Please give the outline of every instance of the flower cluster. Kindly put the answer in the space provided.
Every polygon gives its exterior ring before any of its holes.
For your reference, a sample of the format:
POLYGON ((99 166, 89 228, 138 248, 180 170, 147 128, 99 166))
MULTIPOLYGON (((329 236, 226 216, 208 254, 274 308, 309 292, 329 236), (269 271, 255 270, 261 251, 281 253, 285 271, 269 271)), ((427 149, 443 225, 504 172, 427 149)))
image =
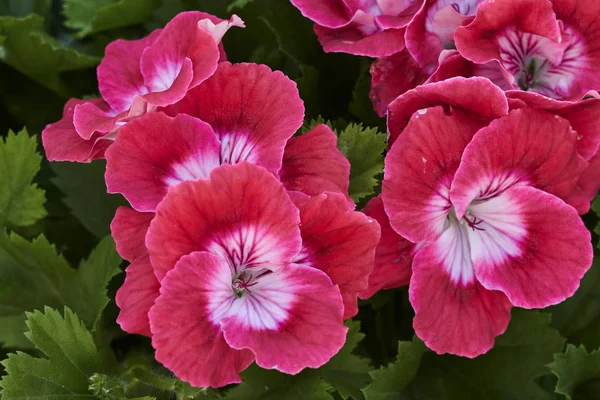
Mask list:
POLYGON ((261 367, 294 374, 307 367, 318 368, 336 354, 345 342, 347 329, 342 322, 358 313, 357 295, 367 289, 380 232, 378 222, 357 211, 348 195, 350 164, 337 148, 337 135, 323 123, 303 135, 292 137, 303 124, 304 108, 294 81, 264 65, 227 63, 220 39, 231 26, 244 26, 237 16, 226 22, 199 12, 183 12, 164 27, 139 40, 111 42, 97 72, 102 99, 68 101, 62 121, 49 125, 43 133, 44 146, 49 159, 85 162, 106 157, 105 181, 109 193, 121 193, 132 206, 119 208, 110 227, 120 255, 129 262, 124 283, 115 297, 121 311, 117 321, 125 331, 150 336, 157 360, 191 385, 217 387, 240 381, 239 373, 255 361, 261 367))
POLYGON ((434 351, 472 357, 485 353, 493 346, 495 337, 507 329, 511 307, 541 308, 561 302, 575 292, 592 259, 590 236, 578 215, 586 213, 600 186, 600 96, 593 90, 600 89, 600 73, 596 67, 600 59, 600 4, 592 1, 560 0, 477 0, 357 1, 341 0, 326 2, 291 0, 302 13, 315 22, 315 31, 325 50, 378 57, 371 67, 372 80, 371 97, 376 113, 387 116, 388 146, 381 194, 369 202, 363 211, 380 223, 382 235, 368 289, 359 295, 367 299, 379 290, 409 285, 409 298, 415 312, 414 325, 416 334, 434 351))

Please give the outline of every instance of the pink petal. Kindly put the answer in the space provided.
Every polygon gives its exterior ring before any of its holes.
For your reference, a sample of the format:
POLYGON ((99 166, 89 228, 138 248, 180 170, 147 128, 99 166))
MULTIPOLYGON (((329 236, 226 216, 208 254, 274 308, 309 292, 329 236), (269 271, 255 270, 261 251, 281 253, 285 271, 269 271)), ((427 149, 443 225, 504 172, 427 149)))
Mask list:
POLYGON ((120 308, 120 312, 117 318, 117 322, 123 330, 129 333, 143 335, 152 337, 148 314, 156 299, 159 295, 160 285, 155 275, 151 264, 147 254, 135 260, 126 268, 126 277, 123 284, 116 293, 116 304, 120 308))
POLYGON ((357 297, 358 293, 367 289, 370 275, 374 266, 375 250, 380 238, 380 229, 378 223, 361 213, 353 211, 348 205, 346 197, 339 193, 332 193, 328 192, 313 197, 300 203, 296 202, 300 212, 301 221, 302 251, 293 261, 298 264, 313 267, 324 271, 339 288, 344 300, 344 320, 352 317, 358 312, 357 297))
POLYGON ((195 251, 208 251, 222 256, 235 265, 259 265, 265 263, 272 265, 286 265, 300 251, 301 245, 299 212, 290 199, 283 186, 275 177, 263 168, 245 162, 234 165, 224 165, 212 171, 209 178, 196 181, 186 181, 172 188, 160 204, 146 238, 146 242, 157 277, 161 280, 174 266, 180 257, 195 251))
POLYGON ((533 188, 524 186, 508 189, 498 197, 470 206, 471 213, 485 222, 476 230, 468 230, 471 244, 471 254, 477 279, 489 290, 502 290, 514 305, 526 308, 541 308, 561 302, 572 295, 579 286, 579 282, 592 263, 593 251, 590 241, 591 237, 575 210, 554 196, 533 188))
POLYGON ((457 110, 447 114, 442 107, 437 106, 416 113, 387 155, 385 162, 384 179, 382 189, 382 198, 392 227, 398 234, 415 243, 427 241, 435 241, 444 229, 446 218, 452 205, 450 201, 450 186, 461 159, 462 152, 473 136, 482 127, 482 121, 477 121, 457 110))
POLYGON ((182 114, 172 118, 160 112, 147 114, 130 122, 121 129, 114 144, 106 154, 107 162, 105 178, 109 193, 121 193, 137 211, 155 211, 158 204, 167 193, 168 188, 186 180, 194 180, 207 177, 213 169, 220 165, 219 154, 221 145, 210 126, 201 120, 182 114))
POLYGON ((206 30, 198 26, 198 22, 206 17, 205 13, 191 11, 181 13, 176 16, 167 24, 154 43, 144 50, 140 64, 145 85, 153 92, 163 92, 160 97, 156 96, 151 103, 157 106, 163 106, 174 103, 182 98, 186 90, 196 86, 213 74, 216 69, 220 55, 215 38, 206 30), (177 82, 184 80, 187 85, 181 82, 178 86, 177 82), (180 78, 185 75, 190 78, 180 78), (182 94, 177 99, 176 94, 182 94))
POLYGON ((504 332, 510 319, 511 304, 502 292, 486 290, 474 277, 469 252, 469 245, 465 228, 455 221, 435 243, 425 247, 416 254, 413 263, 413 273, 409 288, 409 298, 415 312, 413 326, 418 337, 422 339, 429 348, 439 354, 449 353, 472 358, 485 353, 493 347, 495 337, 504 332))
POLYGON ((420 67, 407 50, 404 50, 388 57, 382 57, 375 60, 371 66, 370 71, 372 78, 371 83, 371 87, 369 96, 378 115, 383 117, 386 114, 388 105, 400 95, 404 93, 408 90, 412 89, 425 82, 429 77, 429 73, 420 67))
POLYGON ((440 82, 420 86, 403 94, 390 104, 388 114, 388 142, 390 147, 402 132, 413 114, 418 110, 439 105, 464 110, 475 119, 484 119, 489 120, 508 114, 508 105, 504 92, 487 79, 478 77, 466 78, 457 77, 440 82))
POLYGON ((321 25, 326 27, 335 28, 343 26, 349 23, 353 15, 352 11, 344 0, 333 0, 329 1, 315 0, 291 0, 291 2, 295 7, 299 9, 304 16, 321 25))
POLYGON ((370 34, 366 34, 358 27, 351 24, 341 28, 332 29, 318 25, 315 25, 314 29, 325 52, 340 52, 371 57, 377 57, 390 56, 404 49, 405 45, 404 34, 406 29, 402 28, 392 28, 370 34))
POLYGON ((479 5, 475 19, 468 25, 457 28, 454 35, 456 45, 459 52, 466 58, 474 62, 483 63, 493 60, 500 60, 501 56, 494 38, 496 33, 508 27, 514 26, 518 31, 525 32, 547 38, 558 43, 561 39, 561 31, 556 17, 552 9, 552 3, 546 0, 504 0, 502 1, 485 1, 479 5))
POLYGON ((304 113, 304 106, 294 82, 278 71, 272 71, 266 65, 248 64, 233 64, 222 62, 212 77, 193 90, 180 102, 164 110, 170 115, 185 113, 201 119, 211 125, 222 144, 221 151, 221 163, 233 163, 247 161, 262 166, 276 175, 280 168, 286 142, 302 125, 304 113))
POLYGON ((252 288, 252 293, 247 293, 237 300, 229 314, 221 322, 226 342, 235 349, 250 349, 256 356, 256 364, 267 369, 276 369, 287 374, 296 374, 306 367, 317 368, 324 364, 339 351, 345 342, 347 329, 343 324, 343 306, 339 288, 333 285, 327 275, 316 269, 295 265, 290 265, 261 278, 258 284, 252 288))
POLYGON ((117 250, 120 256, 126 260, 132 262, 137 259, 147 255, 147 250, 145 244, 145 237, 151 222, 154 217, 154 213, 141 213, 130 208, 121 206, 117 210, 110 226, 112 236, 116 243, 117 250))
POLYGON ((507 116, 494 121, 477 133, 463 154, 461 165, 456 174, 450 194, 458 216, 462 217, 472 200, 482 200, 493 197, 509 187, 516 185, 530 185, 562 198, 571 194, 587 164, 576 152, 576 134, 572 132, 568 121, 543 111, 527 108, 511 111, 507 116))
POLYGON ((290 138, 286 145, 283 156, 282 167, 279 173, 281 181, 289 191, 299 191, 312 196, 325 191, 336 192, 347 194, 349 186, 350 163, 337 148, 337 135, 326 125, 320 124, 310 131, 300 136, 290 138))
POLYGON ((600 189, 600 152, 597 152, 590 160, 587 168, 582 173, 575 189, 572 193, 564 198, 564 201, 571 205, 582 215, 588 212, 590 208, 590 204, 600 189))
POLYGON ((218 321, 215 321, 215 313, 219 306, 227 308, 235 298, 231 288, 231 272, 226 260, 205 252, 195 252, 182 258, 161 282, 160 294, 150 312, 150 321, 152 333, 152 344, 156 351, 156 359, 179 378, 195 386, 204 387, 218 387, 241 382, 239 372, 247 368, 255 358, 250 350, 235 350, 226 343, 218 321))
POLYGON ((390 289, 408 285, 412 274, 411 266, 416 246, 411 242, 398 235, 392 228, 383 206, 382 196, 379 195, 368 202, 363 211, 368 216, 374 219, 379 223, 381 230, 381 238, 375 252, 375 263, 373 271, 369 277, 368 289, 358 294, 361 299, 368 299, 381 289, 390 289))
POLYGON ((597 153, 600 142, 600 99, 594 98, 575 102, 555 100, 536 93, 512 90, 506 93, 509 99, 520 100, 523 105, 518 107, 526 106, 547 111, 557 115, 568 120, 571 126, 577 133, 577 151, 583 159, 588 160, 597 153))
POLYGON ((116 129, 118 123, 125 113, 117 114, 102 102, 99 105, 92 102, 87 102, 76 105, 74 110, 73 123, 77 132, 82 139, 88 140, 97 133, 109 133, 116 129))
POLYGON ((129 109, 133 101, 134 95, 142 95, 148 93, 149 89, 145 86, 144 79, 141 72, 140 63, 143 51, 149 46, 156 41, 162 30, 157 29, 144 38, 132 41, 120 39, 111 42, 106 48, 104 57, 97 69, 99 88, 101 95, 108 103, 112 109, 119 113, 129 109))
POLYGON ((102 99, 93 99, 88 101, 77 99, 71 99, 64 105, 63 115, 62 119, 46 126, 42 133, 42 141, 48 160, 53 161, 89 162, 95 159, 99 159, 104 158, 104 151, 112 144, 112 140, 102 140, 103 134, 99 133, 95 133, 89 137, 89 140, 83 139, 76 131, 73 121, 75 108, 80 105, 85 104, 96 104, 101 106, 106 104, 102 99))

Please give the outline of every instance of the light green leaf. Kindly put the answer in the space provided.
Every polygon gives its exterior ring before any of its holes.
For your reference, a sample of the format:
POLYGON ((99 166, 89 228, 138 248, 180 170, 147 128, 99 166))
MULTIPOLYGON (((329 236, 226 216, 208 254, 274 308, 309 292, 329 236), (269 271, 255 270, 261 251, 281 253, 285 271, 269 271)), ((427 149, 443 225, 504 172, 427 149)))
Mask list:
POLYGON ((0 386, 3 390, 3 400, 24 399, 42 399, 71 400, 75 398, 94 398, 88 390, 88 380, 92 373, 106 371, 108 366, 102 364, 92 337, 81 320, 70 309, 65 308, 64 317, 58 312, 46 307, 43 314, 38 311, 27 313, 28 339, 48 358, 36 358, 24 353, 10 354, 7 360, 2 362, 7 373, 0 382, 0 386))
MULTIPOLYGON (((54 247, 42 236, 30 242, 13 233, 9 235, 0 230, 0 324, 3 324, 5 316, 11 321, 16 329, 21 327, 15 323, 15 318, 24 317, 24 312, 49 306, 56 308, 61 308, 66 305, 76 311, 89 328, 93 329, 108 301, 106 287, 111 278, 120 271, 119 267, 121 260, 116 253, 114 242, 107 236, 92 253, 88 260, 83 262, 78 270, 71 268, 63 257, 57 254, 54 247)), ((4 331, 7 336, 0 336, 0 341, 13 341, 14 335, 4 331)))
POLYGON ((40 84, 65 96, 70 95, 67 86, 60 76, 61 72, 77 70, 94 67, 100 62, 99 58, 85 55, 73 49, 63 47, 53 38, 44 31, 44 18, 38 15, 32 14, 24 18, 0 17, 0 41, 4 41, 0 48, 0 59, 12 67, 31 78, 40 84))
POLYGON ((383 173, 384 162, 383 153, 386 147, 386 138, 385 134, 378 133, 377 128, 365 128, 360 124, 351 124, 339 135, 338 144, 338 149, 350 160, 351 166, 349 195, 356 202, 360 199, 374 194, 374 188, 379 182, 376 177, 383 173))
POLYGON ((358 344, 365 336, 360 330, 360 323, 357 321, 348 321, 349 329, 347 335, 346 342, 342 349, 326 364, 316 370, 307 370, 307 372, 313 372, 324 379, 328 383, 345 399, 352 397, 355 399, 361 399, 361 391, 371 380, 369 373, 372 369, 368 359, 351 354, 358 344))
POLYGON ((427 349, 423 343, 416 338, 411 342, 400 341, 398 347, 398 355, 396 361, 371 373, 373 379, 373 383, 363 390, 366 400, 389 400, 398 399, 401 393, 416 375, 423 355, 427 349))
POLYGON ((600 382, 600 350, 593 351, 589 354, 584 346, 576 347, 569 343, 565 352, 554 356, 554 361, 549 366, 554 374, 558 377, 558 382, 556 388, 556 393, 565 395, 569 400, 579 398, 576 395, 580 386, 587 383, 600 382))
POLYGON ((51 167, 57 175, 52 181, 66 196, 63 201, 69 208, 74 216, 78 218, 89 231, 100 238, 110 233, 110 224, 117 208, 122 205, 128 205, 122 196, 107 194, 104 179, 104 174, 106 162, 101 159, 88 164, 74 163, 52 163, 51 167))
POLYGON ((253 365, 241 374, 243 382, 230 390, 224 398, 228 400, 245 400, 250 399, 273 400, 334 400, 328 392, 330 386, 321 379, 312 374, 308 374, 304 372, 294 376, 281 373, 275 370, 265 370, 253 365))
POLYGON ((133 25, 145 23, 151 19, 154 6, 153 0, 64 0, 63 12, 67 19, 65 25, 71 28, 80 31, 74 36, 82 38, 90 34, 133 25))
POLYGON ((41 157, 37 151, 37 142, 35 137, 29 137, 28 132, 24 129, 16 135, 10 130, 5 140, 0 139, 0 195, 0 227, 5 223, 15 226, 27 226, 46 216, 46 212, 44 208, 45 194, 43 190, 31 182, 38 172, 40 168, 41 157))

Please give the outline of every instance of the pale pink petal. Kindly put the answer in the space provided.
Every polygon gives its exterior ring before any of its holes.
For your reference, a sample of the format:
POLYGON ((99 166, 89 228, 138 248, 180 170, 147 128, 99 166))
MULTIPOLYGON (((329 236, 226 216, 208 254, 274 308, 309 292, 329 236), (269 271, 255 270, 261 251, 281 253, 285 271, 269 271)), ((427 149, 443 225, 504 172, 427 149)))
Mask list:
POLYGON ((226 258, 233 266, 286 265, 300 251, 301 245, 299 212, 290 199, 283 185, 271 174, 263 168, 245 162, 234 165, 224 165, 215 169, 207 179, 184 182, 172 188, 159 205, 146 238, 146 242, 155 272, 160 280, 172 269, 179 258, 194 251, 208 251, 226 258))
POLYGON ((309 195, 316 195, 325 191, 336 192, 347 194, 349 186, 350 168, 350 163, 337 148, 337 136, 327 125, 319 124, 310 131, 300 136, 293 137, 287 141, 283 156, 282 167, 279 173, 280 180, 289 191, 300 191, 309 195))
POLYGON ((339 351, 345 342, 347 329, 343 324, 343 306, 339 288, 331 283, 326 274, 316 269, 295 265, 280 269, 260 278, 250 293, 244 293, 241 298, 237 299, 221 323, 226 342, 235 349, 250 349, 256 356, 256 363, 263 368, 274 369, 290 374, 296 374, 306 367, 317 368, 324 364, 339 351))
POLYGON ((527 186, 508 189, 500 195, 492 199, 471 205, 469 209, 472 215, 482 221, 475 229, 467 229, 471 245, 471 254, 477 279, 489 290, 502 290, 514 305, 526 308, 541 308, 561 302, 572 295, 578 289, 580 280, 591 265, 593 254, 590 234, 574 209, 556 197, 527 186))
POLYGON ((244 22, 235 14, 231 16, 230 21, 224 20, 220 20, 219 22, 215 22, 212 18, 206 18, 198 21, 198 26, 203 29, 210 33, 213 37, 216 43, 220 43, 223 37, 228 30, 232 27, 239 27, 244 28, 245 26, 244 22))
POLYGON ((219 155, 220 145, 210 125, 198 119, 182 114, 172 118, 160 112, 147 114, 130 122, 121 129, 114 144, 106 153, 107 163, 105 176, 108 193, 121 193, 137 211, 155 211, 158 204, 167 193, 168 188, 187 180, 194 180, 207 177, 213 169, 220 165, 219 155))
POLYGON ((199 387, 220 387, 229 384, 242 382, 239 373, 249 366, 254 359, 254 354, 248 350, 235 350, 225 342, 218 318, 219 307, 227 309, 236 298, 231 286, 231 272, 227 261, 216 256, 205 252, 196 252, 182 258, 161 282, 160 294, 150 312, 150 320, 152 335, 152 344, 156 351, 155 356, 157 360, 182 380, 199 387))
POLYGON ((353 207, 349 207, 346 196, 339 193, 327 192, 296 203, 300 211, 301 222, 302 250, 300 254, 293 259, 295 263, 319 269, 325 272, 331 279, 333 283, 339 286, 344 302, 344 319, 350 318, 358 313, 357 294, 367 289, 370 275, 373 270, 375 250, 380 238, 380 229, 378 223, 362 213, 353 211, 353 207))
POLYGON ((429 348, 439 354, 448 353, 472 358, 485 353, 493 347, 495 338, 506 330, 510 317, 511 304, 502 292, 487 290, 475 279, 469 253, 470 249, 465 226, 455 219, 436 242, 419 250, 415 256, 413 263, 413 273, 409 288, 409 298, 415 312, 413 326, 418 337, 422 339, 429 348))
POLYGON ((374 219, 379 223, 381 230, 381 238, 375 252, 375 263, 373 271, 369 277, 368 288, 359 294, 360 299, 368 299, 381 289, 390 289, 408 285, 412 273, 411 266, 416 246, 396 233, 389 224, 389 219, 385 212, 380 194, 368 202, 363 211, 368 216, 374 219))
POLYGON ((394 144, 386 156, 382 193, 384 205, 392 226, 397 233, 415 243, 426 241, 435 241, 442 232, 446 223, 446 218, 452 206, 450 199, 450 188, 455 173, 459 166, 463 151, 474 135, 482 126, 482 122, 473 119, 458 109, 447 114, 441 106, 421 110, 415 114, 402 134, 394 144))

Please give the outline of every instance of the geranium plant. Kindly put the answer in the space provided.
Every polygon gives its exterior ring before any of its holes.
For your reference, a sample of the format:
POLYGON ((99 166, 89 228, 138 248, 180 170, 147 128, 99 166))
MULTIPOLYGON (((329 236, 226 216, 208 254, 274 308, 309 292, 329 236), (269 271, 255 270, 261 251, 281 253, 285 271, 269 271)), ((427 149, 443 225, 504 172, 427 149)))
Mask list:
POLYGON ((1 116, 0 169, 0 396, 3 400, 96 398, 102 400, 153 399, 595 399, 600 397, 600 271, 594 256, 599 234, 600 146, 600 4, 584 0, 234 0, 42 0, 24 1, 0 1, 1 116))

